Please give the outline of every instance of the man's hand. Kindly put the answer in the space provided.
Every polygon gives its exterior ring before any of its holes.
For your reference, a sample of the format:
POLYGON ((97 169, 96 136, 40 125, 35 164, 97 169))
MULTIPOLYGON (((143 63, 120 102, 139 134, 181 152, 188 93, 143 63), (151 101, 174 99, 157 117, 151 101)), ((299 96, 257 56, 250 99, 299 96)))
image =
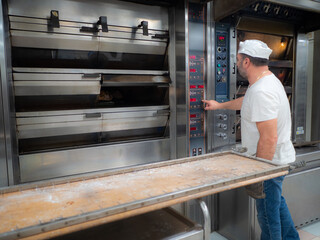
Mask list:
POLYGON ((220 103, 214 100, 202 100, 202 101, 205 105, 205 110, 212 110, 223 109, 236 110, 240 110, 242 105, 243 99, 243 97, 241 97, 234 100, 229 101, 220 103))
POLYGON ((205 104, 205 108, 203 109, 208 110, 214 110, 221 109, 221 103, 218 102, 214 100, 203 100, 201 101, 205 104))

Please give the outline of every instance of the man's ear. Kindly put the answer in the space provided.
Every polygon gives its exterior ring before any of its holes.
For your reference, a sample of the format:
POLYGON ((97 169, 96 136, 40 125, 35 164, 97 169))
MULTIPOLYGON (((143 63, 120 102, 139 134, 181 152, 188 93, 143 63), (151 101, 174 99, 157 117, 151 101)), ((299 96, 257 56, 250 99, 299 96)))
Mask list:
POLYGON ((249 58, 245 58, 243 62, 247 65, 248 68, 250 61, 250 59, 249 58))

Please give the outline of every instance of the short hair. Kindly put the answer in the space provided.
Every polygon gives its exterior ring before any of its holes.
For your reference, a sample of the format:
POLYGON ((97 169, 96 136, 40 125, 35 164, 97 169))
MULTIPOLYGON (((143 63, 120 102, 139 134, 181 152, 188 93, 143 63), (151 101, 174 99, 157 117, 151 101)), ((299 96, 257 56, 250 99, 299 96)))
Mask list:
POLYGON ((243 59, 245 58, 249 58, 251 63, 255 66, 268 66, 269 62, 269 60, 264 58, 259 58, 250 56, 246 54, 241 53, 239 54, 243 55, 243 59))

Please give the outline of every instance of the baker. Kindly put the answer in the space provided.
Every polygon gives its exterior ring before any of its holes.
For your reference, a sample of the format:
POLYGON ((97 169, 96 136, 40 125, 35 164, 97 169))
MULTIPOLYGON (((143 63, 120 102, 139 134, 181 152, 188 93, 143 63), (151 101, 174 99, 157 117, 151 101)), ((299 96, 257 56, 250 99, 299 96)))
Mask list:
MULTIPOLYGON (((291 141, 291 118, 290 107, 284 87, 280 81, 268 68, 269 57, 272 51, 264 42, 257 40, 247 40, 243 42, 240 42, 237 57, 237 68, 240 75, 249 80, 249 86, 244 97, 239 98, 231 101, 220 103, 213 100, 203 100, 206 110, 228 109, 235 110, 241 110, 241 125, 242 147, 247 148, 247 153, 253 156, 269 160, 278 164, 287 164, 295 161, 295 151, 291 141)), ((264 192, 264 198, 256 199, 256 206, 258 214, 258 220, 262 231, 261 236, 261 240, 284 240, 289 239, 291 240, 300 239, 293 222, 285 200, 282 194, 282 184, 285 176, 283 176, 272 179, 263 182, 264 192)))

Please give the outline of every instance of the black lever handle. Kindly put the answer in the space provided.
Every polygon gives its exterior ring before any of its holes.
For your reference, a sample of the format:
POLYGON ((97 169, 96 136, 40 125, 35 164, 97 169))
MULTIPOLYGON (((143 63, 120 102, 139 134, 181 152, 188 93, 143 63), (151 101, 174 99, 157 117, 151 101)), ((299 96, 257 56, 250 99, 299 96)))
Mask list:
POLYGON ((59 12, 56 10, 51 10, 50 14, 50 18, 48 23, 49 27, 54 28, 58 28, 60 27, 59 18, 59 12))
POLYGON ((138 25, 138 28, 142 27, 143 29, 143 35, 148 36, 148 21, 143 21, 139 24, 141 25, 138 25))
POLYGON ((80 32, 86 32, 95 33, 99 32, 98 24, 99 25, 103 26, 102 27, 102 32, 108 32, 108 30, 107 17, 105 16, 100 16, 98 21, 96 22, 98 23, 93 24, 93 27, 89 27, 83 26, 80 28, 80 32))
POLYGON ((102 32, 108 32, 108 30, 107 17, 105 16, 100 16, 99 18, 99 22, 98 20, 97 25, 101 25, 102 27, 102 32))

